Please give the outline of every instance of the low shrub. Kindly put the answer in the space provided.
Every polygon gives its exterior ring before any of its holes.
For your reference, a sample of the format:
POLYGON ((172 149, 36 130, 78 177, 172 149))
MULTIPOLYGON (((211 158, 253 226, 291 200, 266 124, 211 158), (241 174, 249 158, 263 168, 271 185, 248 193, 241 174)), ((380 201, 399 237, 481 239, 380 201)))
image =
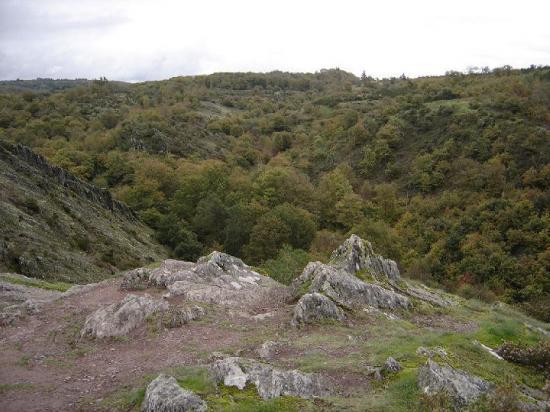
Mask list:
POLYGON ((547 373, 550 371, 550 342, 544 341, 532 346, 527 346, 510 342, 506 342, 497 349, 497 353, 505 359, 511 362, 536 368, 547 373))

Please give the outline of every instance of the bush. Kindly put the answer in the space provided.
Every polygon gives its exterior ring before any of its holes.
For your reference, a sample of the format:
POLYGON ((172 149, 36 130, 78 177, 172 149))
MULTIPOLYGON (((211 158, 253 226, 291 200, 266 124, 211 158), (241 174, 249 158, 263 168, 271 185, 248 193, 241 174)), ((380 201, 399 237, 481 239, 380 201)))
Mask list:
POLYGON ((277 258, 267 260, 263 265, 263 269, 274 279, 283 284, 288 285, 297 277, 298 277, 303 269, 311 259, 309 254, 303 250, 299 249, 294 249, 286 243, 278 254, 277 258))
POLYGON ((544 371, 548 374, 550 370, 550 342, 541 342, 536 345, 532 346, 521 345, 510 342, 506 342, 497 349, 498 354, 508 361, 532 367, 544 371))

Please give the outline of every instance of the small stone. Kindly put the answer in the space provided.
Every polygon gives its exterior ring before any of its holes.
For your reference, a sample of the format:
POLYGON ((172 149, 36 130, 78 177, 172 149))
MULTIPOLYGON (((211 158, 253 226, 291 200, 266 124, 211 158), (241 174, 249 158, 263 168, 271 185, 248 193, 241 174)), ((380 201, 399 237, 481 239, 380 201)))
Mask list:
POLYGON ((383 369, 388 372, 399 372, 402 368, 399 362, 397 361, 392 357, 388 357, 383 366, 383 369))

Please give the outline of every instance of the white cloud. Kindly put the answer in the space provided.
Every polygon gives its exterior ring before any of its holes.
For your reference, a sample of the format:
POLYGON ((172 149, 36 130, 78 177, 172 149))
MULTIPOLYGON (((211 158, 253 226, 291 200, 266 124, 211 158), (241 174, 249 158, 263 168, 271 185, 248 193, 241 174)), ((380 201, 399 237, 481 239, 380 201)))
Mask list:
POLYGON ((282 0, 269 2, 237 0, 230 1, 110 0, 51 1, 41 0, 0 0, 0 78, 81 77, 96 78, 100 76, 123 80, 143 80, 220 71, 268 71, 277 69, 292 71, 315 71, 325 67, 340 67, 358 74, 363 70, 375 76, 439 74, 451 69, 462 70, 469 66, 500 66, 506 64, 521 67, 533 64, 550 64, 550 25, 546 23, 550 10, 550 2, 545 0, 503 1, 409 1, 405 0, 361 1, 346 0, 332 1, 282 0))

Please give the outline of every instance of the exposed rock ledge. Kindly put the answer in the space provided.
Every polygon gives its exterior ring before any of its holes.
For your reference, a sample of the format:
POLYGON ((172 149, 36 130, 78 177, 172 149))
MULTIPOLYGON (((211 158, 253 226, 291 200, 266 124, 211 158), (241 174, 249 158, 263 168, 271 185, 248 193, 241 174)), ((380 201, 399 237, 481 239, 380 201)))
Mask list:
POLYGON ((450 396, 456 406, 463 407, 479 398, 483 394, 487 392, 492 388, 491 384, 476 376, 470 375, 463 371, 447 366, 441 366, 430 359, 425 363, 427 364, 420 368, 418 376, 418 386, 426 395, 431 396, 443 392, 450 396))
POLYGON ((149 316, 157 312, 167 310, 169 306, 167 302, 159 301, 153 299, 149 296, 138 296, 130 294, 125 297, 122 301, 97 310, 86 318, 84 326, 81 331, 81 336, 88 336, 98 338, 112 337, 125 335, 142 324, 149 316))
POLYGON ((174 377, 163 374, 161 374, 148 385, 146 391, 143 403, 142 402, 141 412, 203 412, 207 411, 207 404, 199 396, 192 392, 181 388, 174 377))
POLYGON ((222 383, 227 386, 234 386, 242 390, 249 383, 254 384, 259 395, 264 399, 269 399, 281 396, 294 396, 308 399, 310 398, 326 396, 330 393, 326 384, 320 375, 303 373, 297 370, 283 371, 276 369, 269 365, 252 360, 238 357, 229 357, 217 360, 211 365, 210 370, 213 379, 218 383, 222 383))
POLYGON ((305 293, 300 299, 296 307, 292 324, 311 323, 324 318, 343 320, 343 314, 338 306, 348 309, 358 309, 368 307, 391 309, 407 309, 411 307, 411 303, 408 297, 393 290, 392 283, 399 281, 400 277, 399 271, 395 262, 374 253, 371 244, 353 235, 333 252, 329 265, 318 262, 310 262, 299 277, 291 284, 291 293, 296 298, 305 293), (319 295, 324 295, 323 298, 316 298, 317 304, 311 304, 312 298, 306 294, 319 295), (370 277, 373 283, 362 280, 370 277))
POLYGON ((151 270, 143 268, 137 269, 127 273, 121 283, 121 289, 138 289, 151 286, 166 287, 169 292, 169 296, 182 296, 188 300, 219 304, 228 306, 266 299, 274 288, 285 289, 282 285, 269 277, 259 274, 239 259, 221 252, 213 252, 209 255, 199 258, 196 263, 174 260, 170 259, 163 261, 159 267, 151 270))

